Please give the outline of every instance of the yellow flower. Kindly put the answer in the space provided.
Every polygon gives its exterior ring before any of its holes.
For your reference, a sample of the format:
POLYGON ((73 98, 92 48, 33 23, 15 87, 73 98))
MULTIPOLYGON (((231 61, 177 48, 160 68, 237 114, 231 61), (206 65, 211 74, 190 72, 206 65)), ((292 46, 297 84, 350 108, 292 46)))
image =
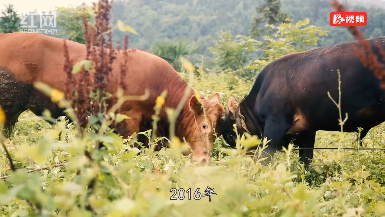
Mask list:
POLYGON ((0 125, 3 125, 5 123, 6 119, 5 113, 4 112, 1 106, 0 107, 0 125))
POLYGON ((51 93, 51 101, 55 103, 59 102, 60 101, 64 98, 64 93, 58 90, 54 89, 51 93))
POLYGON ((195 70, 195 68, 193 64, 184 58, 181 58, 182 63, 184 68, 186 71, 190 71, 191 72, 195 70))
POLYGON ((199 103, 200 101, 201 103, 201 97, 199 93, 197 91, 195 95, 199 103))
POLYGON ((158 96, 156 100, 156 107, 160 108, 165 102, 165 100, 162 96, 158 96))
POLYGON ((65 108, 65 104, 61 101, 59 101, 58 106, 61 108, 65 108))

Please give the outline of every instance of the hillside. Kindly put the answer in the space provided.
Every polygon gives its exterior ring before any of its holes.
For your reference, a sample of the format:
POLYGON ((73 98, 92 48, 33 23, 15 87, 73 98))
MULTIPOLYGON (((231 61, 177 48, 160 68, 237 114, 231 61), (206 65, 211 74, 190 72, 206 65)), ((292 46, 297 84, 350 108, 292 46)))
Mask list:
MULTIPOLYGON (((175 40, 179 38, 185 38, 203 45, 200 51, 201 54, 210 55, 207 47, 211 45, 211 37, 215 38, 217 32, 231 30, 233 34, 249 35, 253 18, 256 14, 255 7, 263 2, 262 0, 244 0, 240 1, 232 0, 219 0, 215 1, 199 0, 186 1, 176 0, 131 0, 114 2, 112 12, 114 19, 120 19, 136 29, 140 36, 130 35, 130 46, 142 49, 149 49, 154 42, 159 41, 175 40)), ((343 27, 331 27, 329 24, 329 14, 332 10, 329 1, 317 0, 282 0, 282 10, 291 14, 294 21, 302 20, 306 18, 310 18, 310 24, 318 26, 329 31, 329 35, 321 39, 318 46, 326 46, 336 44, 354 39, 343 27)), ((364 32, 366 37, 372 37, 383 35, 385 24, 385 9, 377 7, 357 5, 357 2, 349 1, 351 5, 348 9, 352 11, 364 11, 368 13, 368 26, 360 28, 364 32)), ((123 33, 115 30, 114 35, 115 39, 123 39, 123 33)))

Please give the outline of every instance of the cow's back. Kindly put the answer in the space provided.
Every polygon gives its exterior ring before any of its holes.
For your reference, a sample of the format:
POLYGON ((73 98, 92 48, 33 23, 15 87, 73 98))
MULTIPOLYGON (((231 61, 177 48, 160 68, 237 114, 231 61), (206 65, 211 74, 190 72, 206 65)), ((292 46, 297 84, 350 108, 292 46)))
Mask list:
MULTIPOLYGON (((38 81, 50 84, 58 89, 63 91, 65 87, 64 84, 67 76, 64 72, 64 65, 65 61, 64 56, 63 40, 61 39, 35 33, 8 33, 0 36, 0 53, 2 53, 0 60, 0 66, 6 66, 10 72, 12 72, 16 79, 25 83, 32 83, 38 81)), ((68 47, 69 51, 70 60, 74 63, 85 58, 86 53, 85 46, 79 43, 67 40, 66 43, 68 47)))
MULTIPOLYGON (((7 94, 2 94, 0 100, 0 105, 6 109, 11 117, 28 108, 38 115, 46 108, 62 116, 62 111, 45 96, 38 91, 34 90, 33 83, 39 81, 64 92, 66 88, 67 75, 64 69, 65 58, 64 57, 64 46, 63 39, 56 38, 40 34, 26 33, 10 33, 6 34, 0 34, 0 91, 7 94)), ((132 49, 128 49, 127 69, 125 77, 121 78, 121 65, 125 60, 123 52, 115 50, 116 58, 113 62, 112 67, 113 69, 105 90, 113 94, 119 89, 119 79, 123 79, 123 84, 125 88, 125 95, 143 95, 147 88, 150 92, 150 96, 141 108, 146 109, 152 112, 156 97, 160 95, 163 90, 168 90, 168 96, 174 96, 171 106, 176 106, 183 92, 188 85, 167 62, 159 57, 143 51, 132 49)), ((75 42, 66 40, 66 44, 68 48, 69 59, 73 64, 86 58, 86 45, 75 42)), ((89 74, 93 78, 93 69, 89 74)))
MULTIPOLYGON (((52 37, 40 34, 28 33, 10 33, 8 34, 0 34, 0 51, 1 55, 0 62, 0 66, 6 66, 10 72, 12 72, 17 80, 27 83, 32 83, 38 81, 49 84, 62 91, 65 91, 65 83, 67 76, 64 70, 64 65, 65 61, 64 54, 64 44, 62 39, 52 37)), ((163 88, 171 86, 175 83, 178 85, 185 83, 168 62, 161 58, 152 54, 139 50, 129 48, 126 74, 123 79, 128 95, 140 95, 144 94, 145 88, 149 88, 155 94, 160 94, 163 88)), ((116 59, 112 65, 113 71, 110 76, 107 91, 114 92, 118 89, 117 83, 121 73, 121 65, 125 60, 122 51, 115 51, 116 59)), ((66 40, 70 60, 73 64, 86 58, 86 45, 75 42, 66 40)), ((93 71, 90 71, 90 75, 93 76, 93 71)))
MULTIPOLYGON (((381 89, 379 80, 375 77, 373 71, 363 65, 355 51, 354 46, 359 45, 356 41, 339 44, 331 47, 323 48, 287 55, 269 64, 258 76, 251 93, 256 95, 257 101, 256 106, 260 115, 264 116, 284 107, 291 108, 293 113, 298 112, 305 117, 308 124, 318 129, 333 130, 338 130, 338 110, 332 101, 328 96, 328 92, 338 103, 338 76, 337 69, 339 69, 341 76, 341 92, 342 114, 349 113, 347 128, 349 128, 349 123, 356 131, 356 126, 361 124, 368 125, 372 125, 372 122, 367 124, 362 120, 375 119, 380 122, 384 117, 384 93, 381 89)), ((379 37, 370 41, 372 49, 379 58, 380 63, 384 63, 377 46, 373 42, 380 42, 380 46, 385 50, 385 37, 379 37)))
MULTIPOLYGON (((147 88, 150 92, 150 101, 155 102, 155 98, 161 94, 163 90, 167 90, 169 95, 174 95, 175 92, 182 91, 187 87, 187 83, 183 79, 169 63, 160 57, 144 51, 133 49, 128 50, 128 60, 127 69, 124 81, 127 95, 140 95, 144 94, 147 88)), ((114 62, 113 67, 117 71, 114 75, 116 80, 121 72, 120 66, 125 60, 123 55, 119 55, 118 59, 114 62)))

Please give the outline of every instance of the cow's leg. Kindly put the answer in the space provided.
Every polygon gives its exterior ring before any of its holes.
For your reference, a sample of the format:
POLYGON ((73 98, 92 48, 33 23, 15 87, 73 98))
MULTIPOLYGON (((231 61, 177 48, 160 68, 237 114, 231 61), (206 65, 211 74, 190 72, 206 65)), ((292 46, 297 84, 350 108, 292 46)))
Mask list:
MULTIPOLYGON (((282 149, 283 141, 282 141, 285 136, 286 133, 290 128, 292 124, 293 119, 293 115, 290 115, 286 113, 282 113, 280 114, 272 115, 267 117, 264 128, 263 137, 267 137, 268 140, 270 140, 267 144, 267 145, 266 149, 262 151, 260 158, 268 158, 260 163, 263 165, 265 165, 270 162, 272 157, 275 153, 277 151, 282 149)), ((256 155, 256 160, 259 160, 258 155, 256 155)))
POLYGON ((10 138, 13 132, 15 125, 18 120, 19 115, 23 112, 26 111, 21 109, 17 112, 5 112, 6 114, 5 113, 6 120, 3 127, 3 133, 6 138, 10 138))
MULTIPOLYGON (((45 110, 49 110, 53 119, 57 119, 54 121, 47 120, 45 121, 51 125, 52 128, 57 122, 57 120, 60 116, 65 115, 63 109, 59 108, 56 104, 52 103, 48 100, 47 101, 47 97, 42 94, 38 93, 38 97, 36 96, 36 92, 34 91, 32 95, 30 102, 29 100, 29 105, 28 109, 38 117, 42 117, 45 110)), ((59 141, 63 132, 63 131, 61 131, 58 136, 57 138, 59 141)))
POLYGON ((285 147, 287 149, 290 143, 293 139, 294 138, 293 135, 287 134, 282 138, 281 143, 281 145, 279 146, 285 147))
POLYGON ((315 141, 316 133, 317 132, 304 132, 299 135, 294 142, 294 144, 298 146, 300 148, 312 148, 310 149, 300 149, 299 152, 300 161, 303 163, 304 163, 305 169, 308 170, 310 164, 313 158, 314 150, 313 151, 315 141))
MULTIPOLYGON (((287 149, 292 139, 292 135, 287 134, 285 135, 284 135, 280 142, 280 144, 276 147, 285 147, 287 149)), ((259 148, 261 146, 253 146, 247 149, 249 150, 246 151, 251 151, 259 148)), ((270 142, 267 144, 271 144, 270 142)))
POLYGON ((14 75, 8 68, 0 66, 0 105, 5 114, 6 120, 3 127, 3 133, 8 139, 12 135, 14 128, 20 114, 26 110, 26 105, 29 99, 30 93, 33 87, 29 84, 26 84, 17 80, 14 75))

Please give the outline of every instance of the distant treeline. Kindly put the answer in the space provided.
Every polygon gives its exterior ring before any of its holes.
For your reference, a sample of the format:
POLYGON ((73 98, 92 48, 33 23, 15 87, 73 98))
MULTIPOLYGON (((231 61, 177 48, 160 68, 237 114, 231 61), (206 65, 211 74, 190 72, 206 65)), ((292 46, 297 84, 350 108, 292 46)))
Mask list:
MULTIPOLYGON (((149 49, 157 41, 177 40, 183 38, 196 42, 202 45, 201 49, 199 53, 211 56, 206 47, 212 46, 211 37, 215 38, 217 32, 230 30, 234 34, 249 35, 253 18, 256 14, 256 6, 264 3, 264 0, 218 0, 214 1, 200 0, 193 0, 189 1, 181 0, 132 0, 128 1, 116 1, 113 5, 112 14, 114 19, 120 19, 126 24, 132 26, 141 36, 130 34, 130 47, 135 47, 141 49, 149 49)), ((333 11, 330 5, 330 1, 320 0, 281 0, 282 7, 281 11, 291 14, 293 22, 309 18, 312 25, 315 25, 329 31, 329 35, 320 39, 318 46, 326 46, 336 44, 354 39, 344 27, 331 27, 329 23, 329 13, 333 11)), ((348 7, 350 11, 365 11, 368 15, 368 25, 360 28, 365 34, 365 37, 369 38, 382 35, 385 30, 385 10, 380 7, 356 5, 348 7)), ((114 39, 123 41, 124 32, 114 31, 114 39)))

